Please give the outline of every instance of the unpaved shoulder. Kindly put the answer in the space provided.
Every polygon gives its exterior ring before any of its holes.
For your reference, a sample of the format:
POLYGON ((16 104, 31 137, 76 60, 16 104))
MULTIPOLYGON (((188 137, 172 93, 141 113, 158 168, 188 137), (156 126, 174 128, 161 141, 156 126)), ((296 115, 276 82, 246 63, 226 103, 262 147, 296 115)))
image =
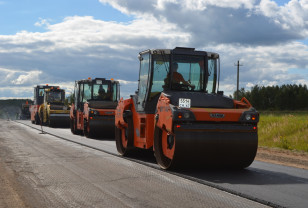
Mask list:
POLYGON ((259 147, 257 153, 256 160, 271 163, 283 165, 293 167, 300 168, 308 170, 308 153, 304 152, 299 152, 288 150, 279 149, 277 148, 259 147))

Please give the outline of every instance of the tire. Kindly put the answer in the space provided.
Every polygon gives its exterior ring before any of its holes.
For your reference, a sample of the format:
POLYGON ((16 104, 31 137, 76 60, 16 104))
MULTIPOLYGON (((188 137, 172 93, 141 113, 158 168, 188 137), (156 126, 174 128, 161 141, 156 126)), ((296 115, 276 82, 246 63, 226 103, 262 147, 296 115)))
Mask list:
POLYGON ((115 138, 117 150, 120 155, 124 156, 128 156, 133 149, 134 130, 133 124, 133 120, 131 116, 125 118, 128 124, 128 127, 125 129, 120 129, 116 127, 115 128, 115 138))
POLYGON ((72 133, 76 135, 81 135, 82 133, 82 131, 77 129, 77 123, 75 122, 78 122, 74 120, 76 119, 70 119, 70 128, 72 133))
POLYGON ((93 138, 94 136, 91 130, 87 121, 85 119, 84 122, 84 127, 83 134, 88 138, 93 138))
POLYGON ((72 134, 76 134, 74 126, 74 120, 70 119, 70 126, 71 132, 72 134))
POLYGON ((44 122, 44 115, 42 110, 40 113, 41 116, 40 117, 41 123, 44 127, 46 124, 46 122, 44 122))
POLYGON ((164 141, 163 136, 168 137, 166 134, 167 134, 165 130, 163 130, 156 126, 154 132, 154 145, 155 153, 156 160, 159 166, 163 169, 168 169, 172 168, 173 161, 173 157, 172 159, 167 157, 164 153, 163 147, 169 146, 165 149, 171 149, 169 150, 170 152, 173 148, 173 154, 175 149, 174 144, 175 146, 175 142, 174 139, 171 146, 165 145, 162 143, 167 141, 164 141))
POLYGON ((40 125, 41 123, 40 124, 40 119, 38 113, 36 113, 35 116, 35 123, 36 125, 40 125))

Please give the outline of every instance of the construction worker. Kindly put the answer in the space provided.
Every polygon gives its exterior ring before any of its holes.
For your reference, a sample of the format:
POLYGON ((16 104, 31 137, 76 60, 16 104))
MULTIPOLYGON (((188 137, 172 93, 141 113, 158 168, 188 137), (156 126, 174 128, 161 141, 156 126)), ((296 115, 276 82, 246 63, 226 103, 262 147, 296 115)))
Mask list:
MULTIPOLYGON (((173 88, 177 88, 176 85, 183 84, 188 86, 192 88, 193 90, 195 87, 195 86, 191 84, 183 78, 183 75, 181 73, 177 72, 178 68, 178 63, 174 62, 173 61, 172 68, 173 72, 172 73, 172 84, 173 88)), ((168 86, 169 74, 168 74, 166 79, 165 80, 165 86, 168 86)))
POLYGON ((101 100, 105 100, 106 94, 105 90, 103 88, 101 84, 99 87, 98 94, 98 98, 101 100))

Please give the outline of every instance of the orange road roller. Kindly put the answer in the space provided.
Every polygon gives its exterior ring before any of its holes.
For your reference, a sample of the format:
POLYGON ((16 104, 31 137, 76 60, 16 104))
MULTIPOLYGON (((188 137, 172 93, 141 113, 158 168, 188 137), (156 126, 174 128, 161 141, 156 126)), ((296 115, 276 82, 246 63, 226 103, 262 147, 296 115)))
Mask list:
POLYGON ((70 112, 70 126, 72 134, 83 134, 87 137, 91 138, 91 137, 114 138, 115 110, 117 106, 120 95, 119 82, 112 79, 108 80, 104 78, 97 78, 93 79, 89 78, 87 79, 79 80, 75 82, 74 97, 74 102, 71 107, 70 112))
POLYGON ((239 101, 223 95, 223 91, 219 91, 219 82, 220 68, 219 54, 205 51, 198 51, 193 48, 177 47, 173 49, 159 49, 142 51, 139 55, 140 65, 138 89, 135 94, 126 99, 121 98, 116 109, 115 122, 115 137, 118 154, 125 156, 139 148, 153 150, 157 162, 161 168, 168 169, 187 166, 212 167, 245 168, 252 163, 256 155, 258 143, 257 124, 259 120, 259 114, 252 106, 247 99, 243 98, 239 101))

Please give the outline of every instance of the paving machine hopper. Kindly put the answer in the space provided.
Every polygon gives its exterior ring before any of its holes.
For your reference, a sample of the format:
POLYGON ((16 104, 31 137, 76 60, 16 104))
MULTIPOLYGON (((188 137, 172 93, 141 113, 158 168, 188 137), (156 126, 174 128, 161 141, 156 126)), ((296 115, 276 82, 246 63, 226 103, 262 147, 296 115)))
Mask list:
POLYGON ((204 51, 198 51, 193 48, 182 48, 178 47, 174 49, 159 49, 142 51, 139 55, 140 65, 138 89, 136 94, 125 100, 121 98, 117 107, 115 119, 116 131, 116 144, 119 154, 125 156, 137 148, 153 150, 157 161, 161 168, 166 169, 187 166, 244 168, 249 166, 253 161, 256 154, 258 143, 257 124, 259 119, 259 115, 246 98, 242 98, 240 102, 223 95, 223 91, 218 91, 220 67, 218 54, 204 51))
POLYGON ((114 128, 115 120, 114 122, 115 109, 117 105, 119 98, 120 89, 119 88, 119 82, 112 79, 108 80, 104 78, 97 78, 93 79, 89 78, 90 79, 79 80, 75 82, 74 99, 70 112, 70 122, 71 130, 73 134, 83 134, 87 137, 95 137, 110 138, 114 138, 114 128))

